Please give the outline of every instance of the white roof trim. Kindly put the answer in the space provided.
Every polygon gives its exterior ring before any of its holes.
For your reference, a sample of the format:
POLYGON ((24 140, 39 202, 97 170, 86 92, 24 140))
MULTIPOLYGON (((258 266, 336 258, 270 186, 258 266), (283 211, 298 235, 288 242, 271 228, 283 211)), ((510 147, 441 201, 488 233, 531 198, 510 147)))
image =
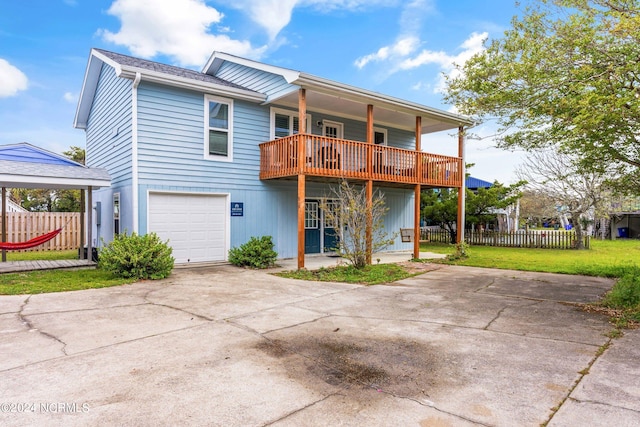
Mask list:
POLYGON ((281 75, 287 83, 293 83, 298 79, 301 73, 298 71, 262 63, 257 61, 244 58, 221 52, 215 52, 215 50, 201 72, 212 75, 215 75, 223 61, 228 61, 277 75, 281 75))
POLYGON ((171 86, 196 90, 219 95, 233 96, 237 99, 241 99, 256 102, 262 102, 266 99, 266 95, 249 90, 242 89, 200 81, 159 72, 150 71, 142 68, 135 67, 123 66, 121 72, 118 76, 124 78, 135 79, 137 73, 141 74, 141 80, 150 82, 159 83, 171 86))
POLYGON ((0 184, 5 187, 10 188, 57 188, 74 189, 85 188, 89 186, 96 187, 111 187, 111 180, 84 178, 68 178, 46 177, 41 177, 29 175, 9 174, 0 174, 0 184))

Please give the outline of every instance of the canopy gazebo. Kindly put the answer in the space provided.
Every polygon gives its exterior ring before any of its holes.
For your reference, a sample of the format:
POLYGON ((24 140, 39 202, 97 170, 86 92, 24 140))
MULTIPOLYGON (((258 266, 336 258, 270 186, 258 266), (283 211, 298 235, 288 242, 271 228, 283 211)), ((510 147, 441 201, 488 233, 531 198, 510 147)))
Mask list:
MULTIPOLYGON (((84 215, 81 215, 81 246, 85 245, 85 235, 84 231, 86 223, 86 236, 87 252, 80 251, 80 258, 85 259, 92 254, 92 227, 93 223, 92 206, 92 189, 102 187, 109 187, 111 183, 110 175, 105 169, 88 167, 63 156, 24 142, 20 143, 0 146, 0 185, 2 189, 2 219, 1 242, 5 243, 7 239, 6 220, 7 216, 6 193, 6 188, 25 188, 34 189, 38 188, 53 189, 82 189, 83 202, 85 191, 87 195, 86 205, 90 208, 86 209, 83 204, 84 215)), ((6 251, 2 249, 2 261, 6 262, 6 251)))

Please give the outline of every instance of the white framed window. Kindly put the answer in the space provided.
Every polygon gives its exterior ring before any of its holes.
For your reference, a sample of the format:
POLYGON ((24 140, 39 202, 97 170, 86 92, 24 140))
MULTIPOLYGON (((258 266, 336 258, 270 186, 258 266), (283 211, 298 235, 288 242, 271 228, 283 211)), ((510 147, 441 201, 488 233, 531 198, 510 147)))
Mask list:
POLYGON ((382 128, 374 127, 374 144, 379 145, 387 145, 387 129, 382 128))
MULTIPOLYGON (((273 140, 284 137, 294 135, 299 133, 299 115, 297 111, 295 111, 277 108, 271 108, 271 120, 270 139, 273 140)), ((307 133, 311 133, 311 114, 306 115, 307 121, 306 127, 307 133)))
POLYGON ((305 202, 305 217, 304 221, 305 229, 318 229, 319 225, 318 206, 318 202, 305 202))
POLYGON ((327 200, 324 206, 325 210, 323 215, 324 223, 324 228, 337 228, 335 221, 339 213, 338 211, 340 207, 340 202, 336 200, 327 200))
POLYGON ((233 147, 233 100, 209 95, 205 95, 204 105, 205 125, 204 157, 207 159, 223 161, 232 161, 233 147))

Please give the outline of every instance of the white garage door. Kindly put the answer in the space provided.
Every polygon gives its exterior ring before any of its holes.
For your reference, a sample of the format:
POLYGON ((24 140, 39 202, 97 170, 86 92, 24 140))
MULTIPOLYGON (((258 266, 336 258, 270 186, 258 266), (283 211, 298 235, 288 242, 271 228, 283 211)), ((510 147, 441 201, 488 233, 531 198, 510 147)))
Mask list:
POLYGON ((155 232, 164 241, 168 239, 170 245, 173 249, 173 256, 177 263, 220 261, 226 260, 228 248, 227 241, 228 231, 228 204, 226 195, 213 195, 150 193, 148 209, 148 232, 155 232))

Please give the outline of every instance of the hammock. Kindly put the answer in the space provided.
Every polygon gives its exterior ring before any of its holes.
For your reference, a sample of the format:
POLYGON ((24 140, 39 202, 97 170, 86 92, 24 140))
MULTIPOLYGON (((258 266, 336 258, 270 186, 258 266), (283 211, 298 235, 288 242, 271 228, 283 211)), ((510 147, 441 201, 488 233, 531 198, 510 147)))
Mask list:
POLYGON ((14 243, 8 242, 0 242, 0 250, 19 250, 26 249, 38 246, 45 243, 50 240, 56 237, 62 230, 62 227, 46 234, 36 237, 25 242, 14 243))

